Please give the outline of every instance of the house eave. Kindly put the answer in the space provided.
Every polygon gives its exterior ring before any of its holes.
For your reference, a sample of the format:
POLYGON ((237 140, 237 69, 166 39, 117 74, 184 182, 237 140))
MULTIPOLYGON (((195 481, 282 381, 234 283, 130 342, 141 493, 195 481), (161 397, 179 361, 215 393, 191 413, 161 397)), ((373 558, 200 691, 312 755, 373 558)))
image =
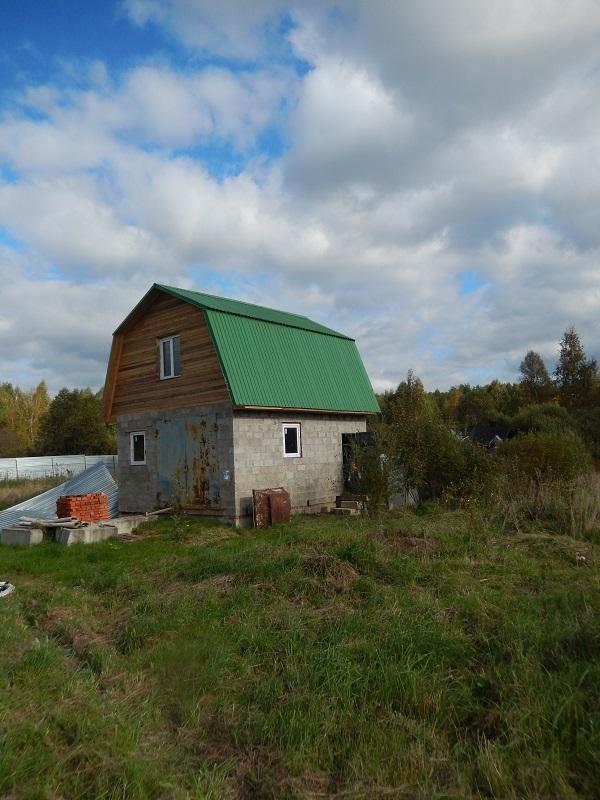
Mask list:
POLYGON ((272 411, 290 413, 323 414, 340 415, 369 416, 374 416, 381 412, 364 410, 358 411, 354 410, 306 408, 298 407, 274 406, 246 405, 233 405, 233 411, 272 411))

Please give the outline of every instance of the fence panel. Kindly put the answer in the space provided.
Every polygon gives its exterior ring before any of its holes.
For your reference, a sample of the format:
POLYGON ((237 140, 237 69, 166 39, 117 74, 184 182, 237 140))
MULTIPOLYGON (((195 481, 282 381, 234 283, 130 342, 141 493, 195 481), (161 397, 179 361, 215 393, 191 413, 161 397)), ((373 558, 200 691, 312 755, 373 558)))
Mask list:
POLYGON ((113 454, 88 456, 83 455, 63 455, 36 457, 0 458, 0 480, 10 480, 24 478, 38 478, 52 476, 64 476, 68 478, 78 474, 94 464, 103 463, 115 475, 118 463, 118 456, 113 454))

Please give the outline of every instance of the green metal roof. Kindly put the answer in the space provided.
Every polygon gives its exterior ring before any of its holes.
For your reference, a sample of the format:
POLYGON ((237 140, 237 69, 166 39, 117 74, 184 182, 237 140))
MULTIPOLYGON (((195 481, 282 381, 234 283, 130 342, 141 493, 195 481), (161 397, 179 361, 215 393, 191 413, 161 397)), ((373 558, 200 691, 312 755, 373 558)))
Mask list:
POLYGON ((317 323, 304 316, 244 302, 164 285, 155 284, 156 288, 160 289, 204 310, 214 310, 292 327, 345 338, 351 338, 317 323))
POLYGON ((379 407, 355 343, 353 339, 323 326, 305 317, 241 302, 156 284, 155 287, 196 306, 204 312, 230 392, 232 403, 237 406, 249 406, 377 413, 379 407))

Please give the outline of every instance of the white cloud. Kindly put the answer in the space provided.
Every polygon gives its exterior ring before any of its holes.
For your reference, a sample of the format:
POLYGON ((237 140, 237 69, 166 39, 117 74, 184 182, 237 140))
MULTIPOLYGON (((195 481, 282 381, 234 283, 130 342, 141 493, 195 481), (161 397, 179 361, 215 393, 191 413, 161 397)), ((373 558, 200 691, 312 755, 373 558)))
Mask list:
POLYGON ((100 384, 110 332, 153 280, 196 285, 309 314, 355 335, 377 388, 395 385, 412 366, 431 385, 444 386, 486 369, 511 377, 525 351, 533 346, 551 359, 564 328, 574 323, 590 352, 600 354, 599 230, 595 214, 600 200, 600 83, 597 52, 600 16, 596 2, 540 0, 482 4, 473 0, 413 4, 319 3, 286 4, 272 0, 254 3, 129 0, 125 8, 137 25, 161 24, 193 50, 258 61, 241 69, 190 64, 183 72, 161 60, 145 63, 116 76, 103 61, 88 66, 88 82, 30 87, 0 122, 0 157, 18 176, 0 183, 0 226, 24 244, 24 254, 3 248, 0 267, 15 285, 0 313, 4 375, 49 376, 51 383, 100 384), (216 176, 210 148, 229 148, 240 158, 237 168, 216 176), (271 126, 281 129, 287 148, 283 154, 264 152, 259 139, 271 126), (282 55, 287 45, 313 65, 300 78, 282 55), (466 294, 459 292, 460 274, 478 275, 485 285, 466 294), (286 14, 293 22, 285 40, 273 33, 286 14), (23 328, 18 321, 33 314, 36 323, 23 328), (59 269, 60 281, 47 278, 52 267, 59 269))
POLYGON ((239 59, 253 59, 260 54, 265 38, 265 25, 276 26, 287 5, 278 0, 253 0, 249 2, 224 2, 216 3, 211 0, 168 0, 161 2, 154 0, 124 0, 123 8, 136 25, 141 26, 151 23, 165 26, 190 47, 239 59))

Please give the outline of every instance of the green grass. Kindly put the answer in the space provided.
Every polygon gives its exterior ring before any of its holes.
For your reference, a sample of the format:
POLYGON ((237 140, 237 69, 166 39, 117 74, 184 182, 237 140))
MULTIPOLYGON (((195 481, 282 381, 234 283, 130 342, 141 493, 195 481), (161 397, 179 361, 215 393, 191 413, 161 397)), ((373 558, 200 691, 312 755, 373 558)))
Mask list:
POLYGON ((432 507, 383 519, 301 518, 265 532, 242 532, 198 522, 156 521, 151 535, 137 542, 62 547, 48 543, 33 549, 0 548, 0 577, 12 580, 18 591, 0 602, 0 796, 8 798, 118 800, 129 798, 597 798, 600 781, 600 545, 537 531, 507 535, 478 513, 449 512, 432 507))

